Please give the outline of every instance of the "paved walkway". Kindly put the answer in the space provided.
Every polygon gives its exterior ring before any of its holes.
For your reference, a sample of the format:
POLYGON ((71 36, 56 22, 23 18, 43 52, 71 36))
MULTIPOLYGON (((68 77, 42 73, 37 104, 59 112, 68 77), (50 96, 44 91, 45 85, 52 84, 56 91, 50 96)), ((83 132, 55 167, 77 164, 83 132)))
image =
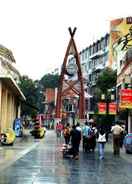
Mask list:
POLYGON ((45 138, 41 140, 41 142, 35 146, 35 148, 31 150, 26 154, 22 156, 19 160, 16 161, 11 165, 2 171, 0 173, 0 184, 132 184, 132 163, 128 161, 132 159, 132 155, 127 155, 122 152, 120 157, 113 156, 110 144, 107 147, 105 153, 105 159, 100 161, 96 150, 95 154, 90 153, 90 154, 84 153, 80 150, 80 160, 67 159, 63 159, 60 150, 61 145, 61 141, 57 142, 56 137, 54 131, 48 131, 45 138))
POLYGON ((1 144, 0 149, 0 171, 4 169, 20 158, 22 157, 27 153, 33 149, 38 145, 41 140, 36 140, 30 135, 29 130, 24 130, 24 136, 22 138, 17 137, 15 141, 13 146, 2 146, 1 144))

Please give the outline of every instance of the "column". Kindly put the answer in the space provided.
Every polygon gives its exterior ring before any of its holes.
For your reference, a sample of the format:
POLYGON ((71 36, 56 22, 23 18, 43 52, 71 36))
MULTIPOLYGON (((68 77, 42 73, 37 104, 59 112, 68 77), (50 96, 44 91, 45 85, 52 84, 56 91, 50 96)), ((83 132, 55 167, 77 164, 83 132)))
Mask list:
POLYGON ((2 124, 1 119, 1 114, 3 113, 1 111, 2 107, 1 109, 2 103, 2 81, 0 79, 0 134, 1 132, 1 122, 2 124))

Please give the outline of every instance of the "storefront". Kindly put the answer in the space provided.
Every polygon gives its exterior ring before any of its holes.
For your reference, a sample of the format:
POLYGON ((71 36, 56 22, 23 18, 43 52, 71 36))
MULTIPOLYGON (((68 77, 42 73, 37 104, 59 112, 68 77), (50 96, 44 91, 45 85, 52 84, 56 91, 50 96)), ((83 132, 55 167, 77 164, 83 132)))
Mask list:
POLYGON ((1 74, 0 79, 0 132, 4 130, 3 129, 11 127, 11 128, 13 127, 13 123, 15 119, 15 118, 20 117, 20 113, 21 101, 24 101, 25 99, 25 98, 23 94, 19 88, 17 84, 11 76, 2 76, 1 74))

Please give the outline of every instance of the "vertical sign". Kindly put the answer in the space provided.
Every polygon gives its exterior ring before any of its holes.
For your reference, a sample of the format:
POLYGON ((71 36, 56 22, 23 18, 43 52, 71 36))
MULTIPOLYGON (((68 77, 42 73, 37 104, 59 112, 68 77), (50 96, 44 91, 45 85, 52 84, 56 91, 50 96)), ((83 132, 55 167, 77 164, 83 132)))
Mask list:
POLYGON ((98 103, 98 114, 106 114, 106 103, 102 102, 98 103))
POLYGON ((125 108, 132 109, 132 89, 121 89, 120 92, 120 102, 119 107, 121 108, 125 108))
POLYGON ((111 102, 110 104, 109 102, 109 114, 112 115, 116 115, 117 111, 117 106, 115 102, 111 102))

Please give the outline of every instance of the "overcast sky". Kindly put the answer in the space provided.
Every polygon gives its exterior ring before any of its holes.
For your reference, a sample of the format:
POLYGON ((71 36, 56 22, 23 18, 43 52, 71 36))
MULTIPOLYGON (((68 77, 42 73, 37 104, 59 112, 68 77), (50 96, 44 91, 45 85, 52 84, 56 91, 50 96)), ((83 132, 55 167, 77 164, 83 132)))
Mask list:
POLYGON ((97 40, 107 32, 109 32, 109 21, 116 18, 124 17, 132 15, 132 0, 0 0, 0 43, 6 47, 12 50, 15 57, 18 69, 22 75, 24 74, 28 75, 31 79, 39 79, 45 74, 51 72, 56 68, 61 66, 65 53, 68 42, 70 37, 67 29, 70 25, 73 28, 76 25, 77 29, 75 36, 75 40, 77 45, 78 51, 80 51, 88 46, 92 42, 97 40))

